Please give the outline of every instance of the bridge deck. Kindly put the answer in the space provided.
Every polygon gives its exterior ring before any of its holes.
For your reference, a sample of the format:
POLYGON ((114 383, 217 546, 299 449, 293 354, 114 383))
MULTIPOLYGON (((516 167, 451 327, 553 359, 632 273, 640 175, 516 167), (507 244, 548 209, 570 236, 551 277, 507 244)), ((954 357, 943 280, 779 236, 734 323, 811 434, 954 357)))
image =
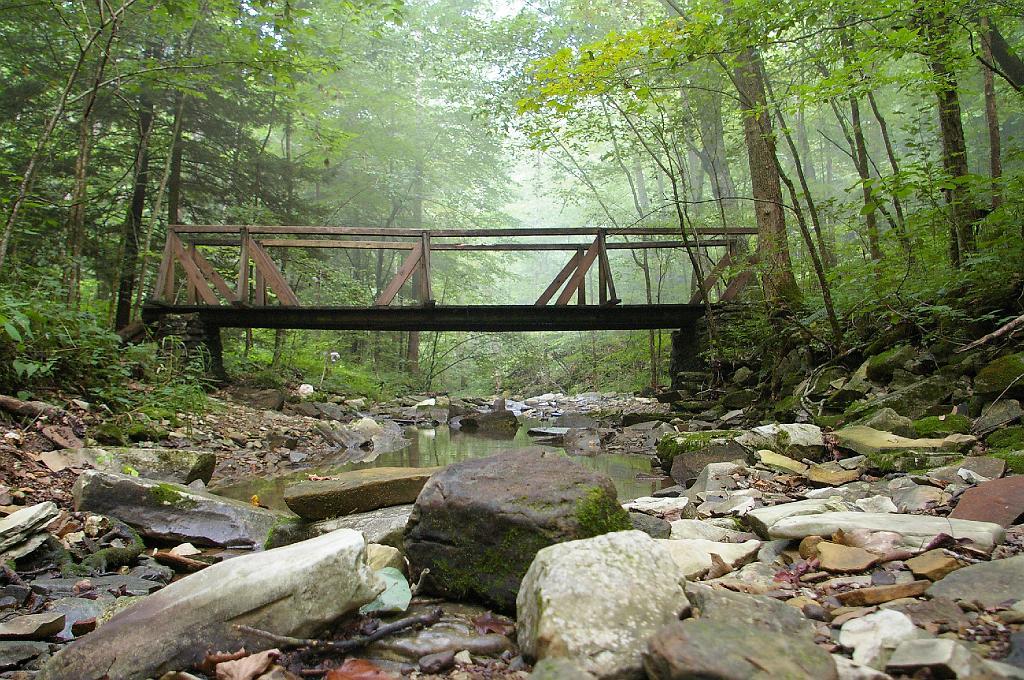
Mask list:
POLYGON ((666 329, 684 327, 703 315, 706 307, 695 304, 624 305, 606 306, 556 306, 507 305, 362 307, 328 307, 169 305, 150 303, 143 307, 143 320, 149 323, 164 315, 198 313, 206 324, 215 327, 403 331, 485 331, 499 332, 522 331, 615 330, 666 329))

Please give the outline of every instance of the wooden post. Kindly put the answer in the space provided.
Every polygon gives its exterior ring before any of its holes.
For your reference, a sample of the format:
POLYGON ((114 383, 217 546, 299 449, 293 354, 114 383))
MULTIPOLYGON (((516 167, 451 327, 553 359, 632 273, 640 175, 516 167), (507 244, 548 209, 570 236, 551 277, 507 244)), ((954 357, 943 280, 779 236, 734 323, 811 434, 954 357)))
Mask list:
POLYGON ((161 262, 159 268, 154 293, 155 298, 168 304, 173 304, 174 300, 174 280, 175 274, 174 249, 172 245, 172 238, 177 238, 173 231, 168 231, 165 241, 165 245, 161 262))
POLYGON ((605 230, 599 230, 596 240, 598 251, 599 304, 602 306, 606 305, 608 300, 607 293, 607 276, 605 230))
MULTIPOLYGON (((188 304, 196 304, 198 292, 198 287, 191 277, 186 276, 186 300, 188 304)), ((191 263, 195 261, 196 247, 194 244, 190 244, 187 255, 191 263)), ((183 261, 183 265, 186 269, 186 274, 188 271, 187 266, 183 261)))
POLYGON ((265 277, 261 269, 257 269, 254 278, 255 287, 254 296, 254 304, 257 306, 266 306, 266 294, 267 290, 265 277))
POLYGON ((422 232, 421 237, 420 278, 420 287, 419 295, 421 304, 429 304, 433 302, 432 298, 432 294, 430 270, 430 252, 431 248, 430 237, 427 232, 422 232))
POLYGON ((238 303, 245 305, 249 303, 249 285, 250 239, 249 230, 243 226, 240 230, 241 243, 240 248, 239 273, 237 287, 236 299, 238 303))
MULTIPOLYGON (((577 290, 577 302, 579 306, 586 306, 586 278, 585 276, 580 279, 579 286, 577 290)), ((581 267, 583 263, 584 254, 584 250, 581 248, 577 250, 575 263, 577 269, 581 267)))

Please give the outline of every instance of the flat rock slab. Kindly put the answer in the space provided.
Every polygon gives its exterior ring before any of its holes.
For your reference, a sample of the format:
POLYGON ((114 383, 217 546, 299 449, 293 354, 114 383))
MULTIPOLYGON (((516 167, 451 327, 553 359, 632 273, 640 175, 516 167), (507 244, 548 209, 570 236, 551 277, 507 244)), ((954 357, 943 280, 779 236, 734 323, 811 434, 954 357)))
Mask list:
POLYGON ((320 520, 375 510, 381 508, 413 503, 429 478, 441 467, 420 468, 378 467, 345 472, 326 480, 301 482, 285 489, 284 499, 289 508, 303 519, 320 520))
POLYGON ((969 539, 983 549, 990 550, 1005 539, 1005 529, 998 524, 945 518, 935 516, 886 513, 847 512, 828 512, 817 514, 786 517, 769 526, 768 535, 774 539, 800 539, 806 536, 831 536, 838 530, 849 531, 859 529, 894 532, 901 535, 908 547, 923 548, 940 534, 947 534, 956 539, 969 539))
POLYGON ((0 640, 42 640, 53 637, 62 631, 65 625, 65 614, 58 612, 47 612, 47 613, 18 616, 0 624, 0 640))
POLYGON ((73 489, 75 511, 88 511, 112 516, 128 524, 146 536, 174 541, 219 546, 251 547, 263 545, 274 523, 280 518, 280 514, 248 504, 176 484, 96 470, 88 470, 78 477, 73 489))
POLYGON ((865 571, 879 561, 879 556, 861 548, 848 546, 825 541, 821 541, 815 546, 821 568, 827 571, 844 573, 865 571))
POLYGON ((812 460, 819 460, 826 450, 823 434, 820 427, 812 424, 768 424, 753 428, 738 437, 736 441, 750 449, 768 449, 791 458, 808 458, 812 460))
POLYGON ((430 591, 453 599, 474 598, 491 604, 504 612, 514 611, 519 584, 538 551, 552 544, 631 528, 628 514, 618 503, 614 484, 608 476, 584 467, 560 454, 538 449, 522 449, 456 463, 431 477, 418 497, 406 531, 405 550, 414 575, 429 567, 430 571, 424 582, 430 591))
POLYGON ((58 515, 58 508, 53 502, 48 501, 18 510, 0 520, 0 554, 6 553, 38 533, 58 515))
POLYGON ((1015 522, 1024 512, 1024 476, 1013 476, 984 482, 965 491, 949 517, 958 519, 971 520, 996 523, 1006 528, 1015 522))
POLYGON ((1018 601, 1024 599, 1024 554, 1011 558, 977 563, 952 572, 941 580, 933 584, 927 591, 930 596, 979 603, 985 607, 993 607, 1008 602, 1018 601))
POLYGON ((753 530, 763 537, 768 537, 771 529, 774 525, 786 518, 808 515, 813 515, 846 510, 847 506, 842 501, 841 497, 809 499, 759 508, 752 510, 745 515, 747 522, 753 530))
POLYGON ((517 600, 517 638, 525 656, 536 659, 567 658, 599 678, 640 678, 642 674, 642 653, 648 638, 664 625, 674 620, 690 607, 683 587, 686 579, 661 543, 638 531, 626 531, 552 545, 540 551, 523 580, 517 600))
POLYGON ((676 680, 684 678, 711 678, 734 680, 750 678, 814 678, 818 680, 838 679, 835 663, 828 653, 806 638, 792 636, 755 625, 701 618, 674 622, 664 627, 652 638, 644 655, 644 669, 651 680, 676 680))
POLYGON ((943 439, 913 439, 878 430, 862 425, 856 425, 843 428, 833 433, 840 447, 867 456, 880 453, 894 451, 915 451, 922 452, 943 450, 945 443, 943 439))
POLYGON ((923 578, 933 581, 938 581, 964 565, 957 558, 940 549, 933 549, 905 561, 906 565, 916 577, 923 578))
POLYGON ((137 678, 158 677, 171 670, 194 667, 209 651, 242 648, 254 652, 273 646, 269 641, 241 633, 236 625, 247 625, 290 636, 309 637, 328 624, 374 599, 384 586, 366 565, 364 540, 356 531, 342 530, 295 545, 233 558, 209 567, 176 582, 128 607, 91 633, 66 646, 46 664, 36 680, 63 680, 69 678, 137 678))
POLYGON ((861 607, 877 605, 899 599, 916 597, 926 592, 932 582, 925 580, 920 580, 907 583, 883 586, 873 586, 840 593, 834 596, 845 606, 861 607))
POLYGON ((1001 478, 1006 468, 1006 461, 989 456, 970 456, 955 464, 946 467, 930 470, 926 477, 948 483, 955 483, 962 484, 965 480, 959 473, 962 468, 990 480, 1001 478))
POLYGON ((267 543, 268 548, 280 547, 319 536, 341 529, 352 529, 362 533, 367 542, 391 546, 403 550, 405 528, 414 506, 409 504, 378 509, 373 511, 313 522, 298 519, 294 521, 282 521, 275 526, 267 543))

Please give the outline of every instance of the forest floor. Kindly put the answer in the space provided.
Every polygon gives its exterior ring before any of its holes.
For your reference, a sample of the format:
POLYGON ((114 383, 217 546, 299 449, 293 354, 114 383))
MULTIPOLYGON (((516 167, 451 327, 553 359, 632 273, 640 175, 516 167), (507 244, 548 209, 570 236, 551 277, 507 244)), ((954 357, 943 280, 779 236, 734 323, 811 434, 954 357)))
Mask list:
POLYGON ((1023 410, 1012 392, 1024 354, 986 351, 955 363, 959 376, 919 363, 923 350, 907 346, 867 358, 857 370, 818 368, 792 389, 806 409, 785 420, 763 414, 794 406, 793 400, 758 402, 759 378, 739 369, 726 385, 711 387, 694 374, 680 375, 680 388, 654 398, 599 393, 468 399, 415 394, 389 403, 237 387, 213 394, 207 413, 112 418, 82 402, 67 402, 57 431, 48 417, 9 422, 0 445, 0 543, 7 563, 0 593, 0 677, 42 680, 107 673, 113 678, 268 680, 375 678, 598 678, 618 675, 743 677, 755 670, 780 677, 1019 677, 1024 666, 1024 443, 1023 410), (443 471, 371 467, 408 448, 411 427, 469 432, 504 443, 449 464, 443 471), (611 452, 648 461, 653 495, 601 504, 616 480, 635 472, 593 464, 611 452), (281 485, 289 516, 263 506, 259 492, 235 501, 215 494, 222 485, 246 478, 281 485), (350 612, 372 599, 375 609, 325 628, 305 622, 329 605, 350 612), (513 440, 523 420, 532 423, 530 441, 567 450, 575 464, 513 440), (695 654, 706 635, 728 637, 715 659, 695 654), (548 543, 557 526, 557 544, 535 555, 520 544, 535 532, 548 543), (88 447, 58 450, 47 437, 68 438, 82 430, 88 447), (686 618, 681 628, 622 624, 639 616, 644 622, 686 618), (205 590, 195 572, 217 575, 215 593, 205 590), (534 668, 530 663, 544 650, 561 649, 534 668), (581 561, 570 552, 579 543, 593 557, 581 561), (239 612, 223 619, 220 607, 234 601, 239 612), (827 404, 841 402, 842 416, 829 416, 827 404), (239 621, 265 632, 240 635, 239 621), (507 568, 520 592, 508 591, 507 568), (956 404, 973 398, 970 415, 956 404), (579 587, 601 596, 580 599, 579 587), (141 628, 147 644, 132 643, 141 628))

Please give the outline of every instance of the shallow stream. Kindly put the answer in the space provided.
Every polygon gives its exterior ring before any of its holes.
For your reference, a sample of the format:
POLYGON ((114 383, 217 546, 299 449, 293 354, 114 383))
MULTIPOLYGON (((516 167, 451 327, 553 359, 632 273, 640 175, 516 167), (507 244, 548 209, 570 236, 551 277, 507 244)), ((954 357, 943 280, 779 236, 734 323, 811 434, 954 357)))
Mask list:
MULTIPOLYGON (((407 428, 404 433, 410 444, 398 450, 382 453, 371 460, 309 467, 265 478, 254 478, 222 485, 213 484, 211 492, 247 502, 256 494, 261 504, 273 509, 288 510, 282 498, 285 488, 307 478, 311 474, 329 476, 348 470, 373 467, 421 467, 442 466, 472 458, 483 457, 507 450, 536 446, 535 440, 527 434, 529 428, 543 425, 542 421, 530 419, 524 422, 513 438, 499 438, 473 433, 452 430, 446 425, 407 428)), ((591 456, 572 456, 573 460, 584 466, 603 472, 613 479, 621 502, 650 494, 664 485, 660 478, 648 479, 643 477, 651 475, 651 459, 641 455, 603 453, 591 456)), ((564 451, 555 447, 543 447, 551 450, 564 451)))

